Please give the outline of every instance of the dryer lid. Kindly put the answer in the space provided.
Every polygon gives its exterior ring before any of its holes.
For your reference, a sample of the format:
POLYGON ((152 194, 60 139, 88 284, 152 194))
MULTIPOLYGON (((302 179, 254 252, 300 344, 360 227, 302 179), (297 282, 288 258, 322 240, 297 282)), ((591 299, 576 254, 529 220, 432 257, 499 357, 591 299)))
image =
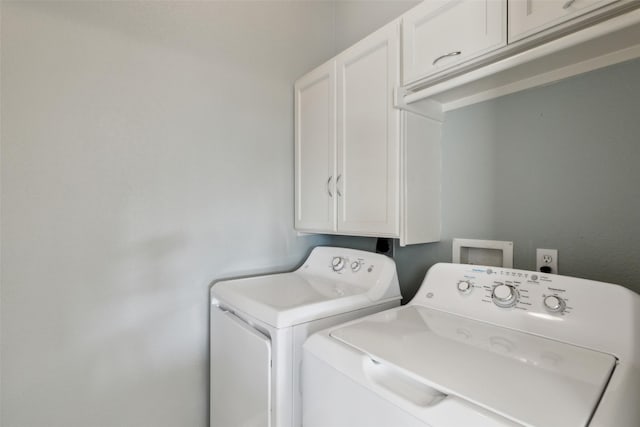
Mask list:
MULTIPOLYGON (((373 303, 367 294, 369 289, 349 283, 296 272, 229 280, 216 283, 212 290, 212 296, 232 309, 237 310, 277 328, 282 328, 369 306, 373 303)), ((400 299, 399 295, 393 299, 400 299)))
POLYGON ((514 421, 529 426, 586 426, 605 388, 617 360, 610 355, 533 335, 480 322, 421 306, 410 305, 376 314, 333 330, 330 336, 369 355, 373 360, 394 365, 416 379, 446 394, 465 399, 514 421))

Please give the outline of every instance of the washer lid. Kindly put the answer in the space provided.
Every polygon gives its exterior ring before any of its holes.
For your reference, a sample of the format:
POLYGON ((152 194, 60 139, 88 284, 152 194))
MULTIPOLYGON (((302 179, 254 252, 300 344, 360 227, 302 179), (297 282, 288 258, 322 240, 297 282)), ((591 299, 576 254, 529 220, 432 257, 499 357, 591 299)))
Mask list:
POLYGON ((369 355, 373 360, 394 365, 416 379, 446 394, 462 398, 528 426, 586 426, 605 388, 616 362, 613 356, 521 332, 499 327, 424 307, 412 305, 376 314, 333 330, 331 336, 369 355))
POLYGON ((212 296, 233 309, 237 310, 277 328, 281 328, 306 322, 372 305, 372 301, 367 294, 369 289, 352 284, 297 272, 293 272, 217 282, 212 289, 212 296))

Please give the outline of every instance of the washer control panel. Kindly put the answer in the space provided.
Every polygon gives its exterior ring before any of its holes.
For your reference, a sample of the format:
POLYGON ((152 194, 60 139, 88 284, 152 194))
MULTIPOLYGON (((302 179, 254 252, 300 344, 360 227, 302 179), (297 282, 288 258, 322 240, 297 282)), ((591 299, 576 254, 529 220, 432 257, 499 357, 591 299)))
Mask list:
MULTIPOLYGON (((448 294, 449 305, 454 304, 471 310, 484 306, 488 309, 496 311, 516 311, 537 312, 552 316, 561 317, 571 315, 574 310, 573 299, 574 291, 573 286, 567 285, 567 277, 520 270, 457 264, 442 264, 454 266, 448 269, 448 275, 439 282, 430 284, 430 292, 425 293, 423 301, 429 304, 435 301, 434 297, 441 297, 448 294)), ((428 274, 423 286, 428 282, 428 274)))
MULTIPOLYGON (((496 274, 504 276, 508 286, 512 288, 514 292, 516 301, 507 307, 519 305, 519 309, 544 311, 548 313, 562 315, 568 314, 572 311, 573 307, 567 305, 571 293, 568 288, 559 283, 555 284, 559 276, 547 274, 527 273, 523 273, 501 270, 496 270, 496 274)), ((505 306, 494 299, 494 303, 501 308, 505 306)), ((494 287, 494 293, 498 286, 494 287)))
POLYGON ((552 339, 558 341, 613 354, 619 356, 637 344, 629 337, 638 335, 629 327, 636 324, 640 310, 640 295, 620 285, 572 277, 515 269, 462 264, 438 263, 429 269, 417 293, 407 305, 417 305, 464 318, 552 339))
POLYGON ((571 299, 569 290, 560 284, 554 284, 558 276, 547 274, 541 274, 533 272, 525 272, 509 269, 502 269, 486 268, 484 269, 473 269, 464 273, 464 279, 459 280, 478 283, 479 293, 479 302, 490 304, 500 309, 512 309, 528 311, 539 311, 557 315, 567 315, 574 309, 570 304, 571 299))

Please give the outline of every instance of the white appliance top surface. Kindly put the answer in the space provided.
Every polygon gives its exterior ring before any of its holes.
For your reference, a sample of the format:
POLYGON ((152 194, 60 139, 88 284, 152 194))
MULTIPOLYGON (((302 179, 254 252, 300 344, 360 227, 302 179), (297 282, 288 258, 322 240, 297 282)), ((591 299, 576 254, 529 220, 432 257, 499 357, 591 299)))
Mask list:
POLYGON ((306 276, 294 272, 240 279, 219 283, 214 286, 214 296, 233 308, 244 312, 275 327, 281 328, 317 319, 326 316, 330 313, 353 306, 363 306, 370 302, 366 294, 367 290, 347 283, 333 282, 322 278, 306 276))
POLYGON ((282 328, 369 306, 401 297, 395 271, 395 264, 390 258, 377 254, 349 249, 322 247, 314 248, 311 255, 299 269, 293 272, 222 281, 215 284, 212 289, 212 297, 218 300, 232 310, 237 310, 277 328, 282 328), (341 259, 338 265, 336 258, 341 259))
POLYGON ((378 362, 393 365, 418 380, 449 395, 464 399, 527 426, 586 426, 616 365, 616 359, 611 355, 522 332, 485 323, 437 310, 415 305, 409 305, 376 314, 333 330, 331 336, 359 350, 378 362))
POLYGON ((295 272, 243 279, 233 283, 234 291, 245 296, 277 310, 289 310, 301 306, 333 300, 340 298, 363 294, 367 290, 351 284, 333 281, 318 277, 310 277, 295 272))

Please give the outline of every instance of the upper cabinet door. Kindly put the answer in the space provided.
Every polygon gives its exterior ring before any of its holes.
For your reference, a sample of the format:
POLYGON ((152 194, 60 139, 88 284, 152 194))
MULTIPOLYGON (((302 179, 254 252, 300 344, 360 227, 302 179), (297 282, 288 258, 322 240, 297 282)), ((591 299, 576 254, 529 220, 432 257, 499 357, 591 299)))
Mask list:
POLYGON ((422 3, 407 12, 403 17, 403 84, 406 85, 433 75, 506 45, 506 0, 429 0, 422 3))
POLYGON ((374 33, 337 57, 337 105, 338 128, 337 144, 338 174, 336 183, 338 198, 338 231, 342 233, 354 233, 364 235, 397 236, 399 232, 399 215, 398 211, 399 187, 400 111, 393 108, 393 90, 399 85, 400 25, 398 20, 374 33))
POLYGON ((295 228, 304 231, 336 231, 335 210, 335 100, 335 61, 330 61, 309 73, 296 82, 295 89, 295 228))
POLYGON ((509 15, 508 36, 510 44, 514 42, 563 22, 581 15, 619 0, 508 0, 509 15))

